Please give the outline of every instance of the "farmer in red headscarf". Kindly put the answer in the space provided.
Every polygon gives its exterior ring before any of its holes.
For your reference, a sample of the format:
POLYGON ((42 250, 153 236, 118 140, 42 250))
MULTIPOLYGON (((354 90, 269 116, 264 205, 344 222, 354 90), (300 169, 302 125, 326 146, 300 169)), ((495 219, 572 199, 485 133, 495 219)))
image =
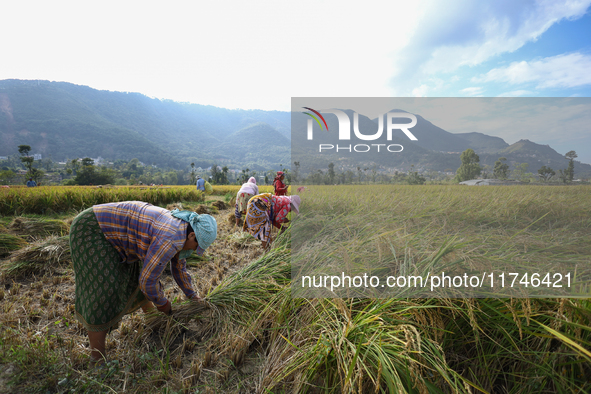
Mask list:
POLYGON ((277 196, 285 196, 287 192, 288 187, 283 181, 285 177, 285 175, 282 171, 278 171, 273 183, 276 197, 277 196))

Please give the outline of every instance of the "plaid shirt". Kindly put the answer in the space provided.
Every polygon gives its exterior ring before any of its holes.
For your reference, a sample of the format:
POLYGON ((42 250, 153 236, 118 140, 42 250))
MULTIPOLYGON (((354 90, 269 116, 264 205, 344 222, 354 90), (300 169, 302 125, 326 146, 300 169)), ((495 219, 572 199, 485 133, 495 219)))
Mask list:
POLYGON ((176 282, 188 298, 192 298, 196 294, 192 286, 191 277, 186 270, 186 259, 179 260, 177 254, 182 248, 186 239, 187 222, 183 221, 172 216, 168 210, 138 201, 127 201, 129 202, 111 203, 92 206, 94 213, 105 236, 119 253, 123 261, 129 263, 139 260, 143 261, 143 266, 139 280, 140 289, 148 299, 158 306, 164 306, 167 302, 159 279, 169 261, 171 262, 171 272, 176 282))

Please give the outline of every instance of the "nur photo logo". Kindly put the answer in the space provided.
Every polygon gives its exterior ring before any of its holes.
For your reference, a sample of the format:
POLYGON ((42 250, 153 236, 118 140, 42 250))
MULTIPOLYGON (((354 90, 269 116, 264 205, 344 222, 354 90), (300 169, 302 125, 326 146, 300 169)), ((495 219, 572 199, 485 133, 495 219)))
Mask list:
MULTIPOLYGON (((359 125, 359 113, 353 112, 353 121, 352 123, 348 114, 341 110, 332 109, 316 110, 309 107, 303 107, 311 112, 303 112, 312 118, 307 120, 307 140, 313 140, 314 132, 314 119, 322 131, 325 126, 327 133, 329 130, 328 125, 322 114, 333 114, 337 117, 338 123, 338 137, 339 141, 348 141, 352 140, 351 123, 353 124, 353 133, 356 139, 363 141, 374 141, 380 139, 386 129, 386 140, 392 141, 393 132, 400 130, 411 140, 416 141, 418 140, 409 129, 417 125, 417 121, 416 116, 410 113, 398 112, 389 112, 378 117, 378 126, 377 131, 372 134, 366 134, 361 132, 359 125), (394 119, 409 119, 411 123, 395 123, 394 119)), ((328 151, 343 151, 364 153, 375 150, 376 152, 387 151, 393 153, 402 152, 403 146, 399 144, 354 144, 344 145, 323 143, 319 145, 319 152, 328 151)))

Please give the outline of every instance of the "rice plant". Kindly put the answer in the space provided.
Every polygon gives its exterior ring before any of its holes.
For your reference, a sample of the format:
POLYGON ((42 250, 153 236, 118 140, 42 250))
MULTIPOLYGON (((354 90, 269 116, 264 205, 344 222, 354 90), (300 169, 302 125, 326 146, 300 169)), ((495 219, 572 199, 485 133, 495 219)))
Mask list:
POLYGON ((7 191, 3 192, 3 197, 0 201, 0 215, 38 214, 59 213, 71 211, 80 211, 93 205, 112 202, 133 200, 144 201, 156 205, 161 205, 181 201, 203 201, 203 194, 190 186, 158 187, 120 187, 106 188, 75 186, 53 186, 49 187, 27 188, 12 188, 7 191))

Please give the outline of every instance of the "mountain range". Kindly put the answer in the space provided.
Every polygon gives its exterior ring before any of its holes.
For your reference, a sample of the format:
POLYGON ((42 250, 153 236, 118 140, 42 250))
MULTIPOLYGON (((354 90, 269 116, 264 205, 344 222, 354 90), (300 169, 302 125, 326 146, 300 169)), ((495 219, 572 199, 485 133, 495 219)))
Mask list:
MULTIPOLYGON (((356 143, 349 141, 337 140, 336 134, 318 130, 313 132, 313 140, 307 138, 307 124, 309 117, 304 113, 295 111, 292 115, 292 161, 300 161, 303 173, 320 169, 326 169, 330 162, 337 163, 340 169, 370 168, 375 164, 381 167, 405 171, 413 169, 421 171, 433 170, 437 171, 454 172, 461 164, 460 153, 471 147, 479 156, 481 166, 488 166, 491 174, 495 163, 500 157, 505 157, 512 170, 517 164, 528 163, 528 171, 537 174, 538 169, 545 165, 555 170, 568 168, 568 160, 563 156, 547 145, 543 145, 524 139, 510 145, 500 138, 478 132, 462 133, 451 133, 435 125, 418 114, 414 114, 418 121, 411 131, 418 140, 412 141, 401 132, 392 133, 392 139, 388 140, 385 130, 377 140, 367 141, 357 141, 358 144, 387 146, 391 144, 403 145, 403 151, 399 153, 382 153, 376 153, 374 148, 367 153, 352 154, 345 148, 356 143), (334 149, 328 149, 319 154, 320 144, 337 146, 337 142, 341 148, 339 152, 334 149)), ((378 121, 358 114, 358 128, 362 134, 371 135, 378 131, 378 121)), ((591 165, 575 161, 575 177, 591 177, 591 165)), ((337 116, 324 116, 328 130, 339 130, 337 116)), ((350 110, 340 110, 348 114, 353 129, 354 112, 350 110)), ((407 112, 400 109, 391 109, 388 113, 407 112)))
MULTIPOLYGON (((258 171, 288 167, 296 160, 300 162, 302 173, 321 168, 327 168, 328 163, 337 161, 342 168, 356 164, 348 159, 346 154, 314 154, 317 144, 330 140, 328 133, 316 132, 313 141, 306 141, 304 128, 291 126, 305 123, 310 118, 299 112, 227 109, 210 106, 154 99, 138 93, 103 91, 64 82, 17 80, 1 80, 0 85, 0 157, 18 154, 18 145, 24 144, 32 146, 32 153, 39 153, 56 161, 86 157, 102 157, 109 160, 138 158, 142 162, 168 168, 185 168, 191 163, 204 168, 214 163, 235 168, 247 167, 258 171)), ((459 134, 449 133, 417 114, 417 125, 411 130, 419 141, 411 141, 402 134, 390 141, 385 141, 385 134, 377 143, 399 143, 404 145, 404 155, 368 155, 363 165, 374 163, 383 167, 407 170, 411 168, 441 171, 455 171, 461 163, 459 157, 463 150, 471 148, 479 154, 481 164, 492 166, 499 157, 505 156, 512 165, 526 162, 533 173, 544 164, 556 170, 566 168, 568 161, 551 147, 524 140, 510 145, 501 139, 476 132, 459 134)), ((376 121, 359 114, 359 127, 365 134, 377 129, 376 121)), ((575 162, 576 177, 591 176, 591 165, 575 162)), ((329 129, 337 127, 336 116, 326 116, 329 129)), ((345 110, 352 118, 353 111, 345 110)))

